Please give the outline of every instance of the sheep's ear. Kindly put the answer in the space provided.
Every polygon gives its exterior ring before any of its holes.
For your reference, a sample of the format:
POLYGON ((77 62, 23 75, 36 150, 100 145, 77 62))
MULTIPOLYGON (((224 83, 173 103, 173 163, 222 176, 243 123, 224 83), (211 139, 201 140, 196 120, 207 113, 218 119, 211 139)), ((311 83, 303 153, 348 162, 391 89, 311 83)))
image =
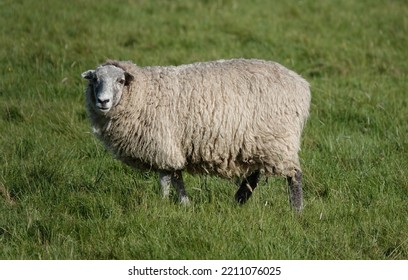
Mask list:
POLYGON ((127 72, 124 73, 125 77, 125 81, 126 79, 125 85, 129 85, 131 81, 132 82, 134 80, 134 76, 131 74, 127 72))
POLYGON ((90 80, 94 79, 95 75, 95 70, 89 70, 84 72, 80 75, 85 79, 90 80))

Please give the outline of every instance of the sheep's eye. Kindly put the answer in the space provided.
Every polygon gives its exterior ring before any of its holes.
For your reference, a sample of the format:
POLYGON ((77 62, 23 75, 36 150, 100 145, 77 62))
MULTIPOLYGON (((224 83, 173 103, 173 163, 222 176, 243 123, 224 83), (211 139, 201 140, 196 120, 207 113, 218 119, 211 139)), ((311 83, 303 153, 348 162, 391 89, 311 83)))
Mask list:
POLYGON ((123 85, 125 82, 125 80, 123 79, 119 79, 118 82, 123 85))

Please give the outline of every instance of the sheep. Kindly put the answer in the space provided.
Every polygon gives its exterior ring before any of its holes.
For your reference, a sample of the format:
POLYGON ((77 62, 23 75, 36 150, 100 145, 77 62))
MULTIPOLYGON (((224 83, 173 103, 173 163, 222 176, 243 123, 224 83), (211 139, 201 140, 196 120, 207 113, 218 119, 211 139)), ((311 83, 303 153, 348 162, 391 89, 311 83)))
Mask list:
POLYGON ((298 154, 300 147, 301 135, 309 114, 311 95, 308 82, 296 73, 275 62, 253 59, 232 59, 196 63, 177 66, 156 66, 140 67, 129 61, 120 61, 110 60, 94 69, 82 73, 82 77, 88 80, 86 92, 86 105, 94 133, 117 158, 133 168, 158 171, 163 196, 168 198, 171 184, 176 188, 180 202, 186 205, 190 202, 183 183, 182 170, 193 174, 208 174, 230 179, 237 178, 242 181, 235 195, 235 200, 242 205, 248 200, 257 186, 261 175, 268 176, 276 175, 286 177, 288 184, 290 205, 299 213, 303 209, 302 175, 298 154))

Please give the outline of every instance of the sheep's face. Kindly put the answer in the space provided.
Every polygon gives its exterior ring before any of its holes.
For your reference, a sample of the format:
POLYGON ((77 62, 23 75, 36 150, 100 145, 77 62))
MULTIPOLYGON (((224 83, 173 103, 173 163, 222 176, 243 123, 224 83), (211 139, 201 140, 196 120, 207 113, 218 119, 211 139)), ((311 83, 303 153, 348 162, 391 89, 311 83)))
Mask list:
POLYGON ((96 111, 102 114, 106 114, 114 107, 118 104, 121 98, 122 94, 123 88, 128 85, 131 80, 133 80, 133 76, 122 69, 112 65, 106 65, 97 68, 96 70, 89 70, 83 73, 82 72, 82 77, 88 80, 93 90, 93 95, 91 92, 90 100, 96 111))

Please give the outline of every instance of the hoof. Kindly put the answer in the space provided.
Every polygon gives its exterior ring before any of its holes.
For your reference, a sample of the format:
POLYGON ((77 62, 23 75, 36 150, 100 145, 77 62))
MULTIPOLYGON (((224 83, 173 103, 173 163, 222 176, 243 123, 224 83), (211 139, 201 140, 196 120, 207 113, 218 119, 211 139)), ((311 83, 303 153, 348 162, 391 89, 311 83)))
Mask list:
POLYGON ((180 202, 179 203, 184 206, 188 206, 190 205, 190 201, 188 197, 189 196, 183 196, 180 198, 180 202))
POLYGON ((235 195, 235 201, 240 204, 242 205, 246 203, 252 194, 253 193, 241 191, 239 189, 235 195))

